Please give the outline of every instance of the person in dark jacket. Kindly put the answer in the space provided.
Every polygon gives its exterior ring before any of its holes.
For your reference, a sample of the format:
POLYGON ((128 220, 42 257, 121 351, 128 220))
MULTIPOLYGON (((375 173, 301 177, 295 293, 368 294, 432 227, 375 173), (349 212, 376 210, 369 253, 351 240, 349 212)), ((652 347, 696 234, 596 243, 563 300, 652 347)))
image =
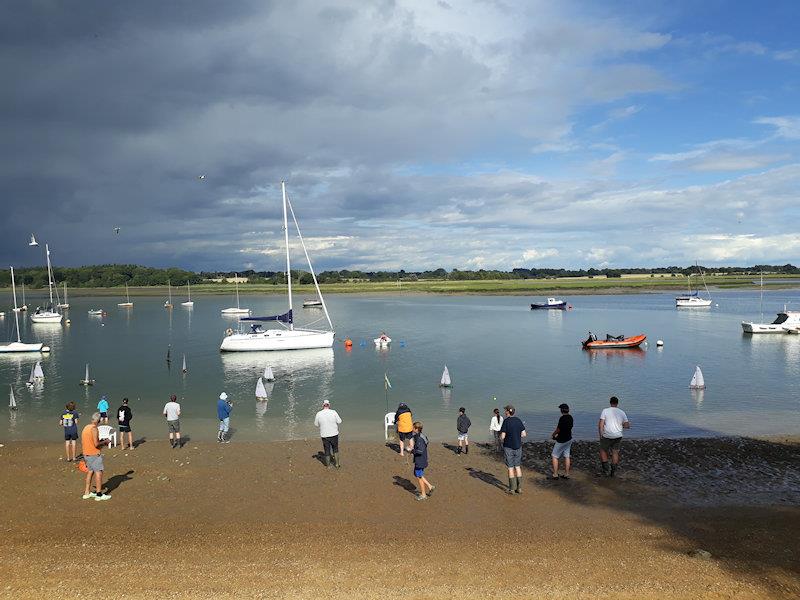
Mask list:
POLYGON ((409 442, 413 435, 413 419, 411 410, 406 404, 401 402, 395 414, 395 424, 399 442, 400 450, 400 456, 404 456, 405 451, 410 451, 409 442))
POLYGON ((462 452, 462 444, 464 454, 468 454, 468 432, 471 422, 465 413, 466 409, 462 406, 459 410, 459 415, 457 419, 458 445, 457 453, 460 455, 462 452))
POLYGON ((414 457, 414 475, 417 479, 419 488, 419 494, 416 499, 419 500, 426 500, 433 492, 436 488, 424 477, 424 471, 428 466, 428 438, 422 433, 423 424, 418 421, 413 423, 413 436, 411 439, 411 451, 414 457), (425 490, 427 486, 428 491, 425 490))
POLYGON ((120 435, 121 450, 125 450, 125 438, 127 433, 128 442, 130 450, 134 449, 131 422, 133 417, 131 409, 128 407, 129 402, 128 398, 123 398, 122 404, 117 411, 117 416, 120 435))

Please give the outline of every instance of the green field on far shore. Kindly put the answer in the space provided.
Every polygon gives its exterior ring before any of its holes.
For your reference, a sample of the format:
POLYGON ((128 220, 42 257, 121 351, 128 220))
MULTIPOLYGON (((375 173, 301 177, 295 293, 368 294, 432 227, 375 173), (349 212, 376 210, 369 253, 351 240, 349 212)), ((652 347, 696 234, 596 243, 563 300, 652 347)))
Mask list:
MULTIPOLYGON (((678 276, 674 277, 626 275, 620 278, 574 278, 493 280, 432 280, 381 282, 349 282, 321 285, 322 293, 379 293, 386 294, 409 293, 450 294, 543 295, 560 293, 583 294, 623 294, 686 289, 686 278, 678 276)), ((758 288, 756 275, 709 275, 706 279, 708 286, 720 289, 749 289, 758 288)), ((234 293, 234 283, 207 283, 192 286, 192 295, 225 295, 234 293)), ((246 283, 239 286, 239 294, 285 294, 286 285, 258 284, 246 283)), ((124 287, 108 288, 69 288, 70 296, 124 296, 124 287)), ((800 277, 775 275, 765 279, 769 284, 767 289, 782 289, 800 287, 800 277)), ((130 287, 130 296, 167 296, 167 286, 150 286, 146 287, 130 287)), ((314 295, 314 286, 294 284, 293 289, 297 295, 314 295)), ((181 303, 185 290, 173 287, 173 302, 181 303)), ((693 281, 693 289, 699 282, 693 281)))

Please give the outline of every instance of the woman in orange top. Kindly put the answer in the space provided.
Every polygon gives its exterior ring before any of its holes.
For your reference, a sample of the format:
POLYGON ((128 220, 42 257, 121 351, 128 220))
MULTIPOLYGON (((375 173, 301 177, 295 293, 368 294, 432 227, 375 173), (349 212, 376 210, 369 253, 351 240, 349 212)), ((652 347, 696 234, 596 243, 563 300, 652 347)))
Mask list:
POLYGON ((101 416, 99 412, 95 412, 92 416, 91 423, 83 428, 81 435, 81 439, 82 451, 87 468, 85 483, 85 488, 83 499, 91 499, 93 496, 96 501, 110 500, 112 496, 102 493, 102 478, 104 467, 100 449, 109 443, 109 440, 99 440, 98 423, 100 422, 101 416), (92 476, 94 476, 95 484, 95 494, 91 494, 90 491, 92 476))
POLYGON ((400 456, 404 456, 405 451, 411 452, 411 447, 406 445, 409 440, 413 437, 413 418, 410 408, 404 403, 400 403, 395 414, 395 423, 400 444, 400 456))

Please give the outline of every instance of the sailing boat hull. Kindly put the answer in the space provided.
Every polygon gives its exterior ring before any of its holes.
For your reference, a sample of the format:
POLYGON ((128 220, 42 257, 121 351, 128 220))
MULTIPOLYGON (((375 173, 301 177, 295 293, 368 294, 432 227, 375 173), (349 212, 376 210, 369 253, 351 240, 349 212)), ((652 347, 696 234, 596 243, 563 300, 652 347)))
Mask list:
POLYGON ((13 342, 0 345, 0 353, 36 352, 41 352, 46 351, 42 343, 30 343, 13 342))
POLYGON ((60 323, 64 317, 60 313, 44 312, 39 313, 35 313, 31 315, 31 321, 35 323, 60 323))
POLYGON ((710 307, 712 303, 712 299, 704 299, 697 297, 680 297, 676 299, 676 308, 699 308, 710 307))
POLYGON ((278 330, 273 329, 255 333, 233 334, 223 338, 220 348, 224 352, 242 352, 265 351, 295 350, 325 348, 332 348, 334 339, 334 332, 302 329, 287 330, 283 329, 278 330))

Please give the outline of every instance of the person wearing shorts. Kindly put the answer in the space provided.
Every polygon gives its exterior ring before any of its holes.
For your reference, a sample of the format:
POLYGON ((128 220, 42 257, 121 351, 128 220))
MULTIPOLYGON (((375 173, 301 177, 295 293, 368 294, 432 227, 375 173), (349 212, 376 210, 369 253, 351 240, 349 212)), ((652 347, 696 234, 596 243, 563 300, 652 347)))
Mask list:
POLYGON ((466 416, 464 407, 459 407, 459 415, 457 419, 458 445, 457 453, 460 455, 462 452, 462 443, 464 454, 468 454, 469 445, 468 444, 468 431, 471 424, 470 419, 466 416))
POLYGON ((177 401, 176 397, 174 394, 170 396, 170 401, 164 405, 163 413, 167 420, 169 439, 172 449, 180 448, 181 441, 180 424, 179 418, 181 413, 180 405, 177 401))
POLYGON ((111 496, 102 492, 102 480, 104 468, 101 452, 101 448, 109 443, 109 439, 101 440, 99 438, 98 425, 101 419, 100 412, 95 412, 92 416, 90 424, 85 426, 81 434, 82 452, 87 469, 85 480, 85 489, 82 497, 84 500, 93 498, 97 501, 111 500, 111 496), (93 478, 95 485, 95 493, 91 494, 91 484, 93 478))
POLYGON ((97 405, 97 409, 99 412, 101 417, 101 421, 104 425, 108 423, 108 415, 109 405, 106 395, 102 395, 97 405))
POLYGON ((619 463, 619 453, 624 429, 629 429, 631 425, 625 412, 618 408, 619 399, 614 395, 609 400, 610 405, 601 412, 598 424, 598 430, 600 441, 600 452, 601 466, 603 475, 610 477, 614 476, 619 463), (609 453, 611 457, 611 463, 609 467, 609 453))
POLYGON ((230 415, 232 408, 232 402, 228 402, 228 397, 226 392, 222 392, 219 397, 217 405, 217 412, 219 421, 218 442, 223 443, 230 443, 230 439, 226 437, 229 431, 230 421, 230 415))
POLYGON ((500 435, 503 445, 504 456, 506 465, 508 469, 509 485, 508 494, 521 494, 521 487, 522 475, 521 471, 522 451, 522 438, 527 436, 524 424, 519 418, 515 416, 515 409, 512 405, 508 405, 504 407, 505 415, 501 428, 500 435))
POLYGON ((416 500, 425 500, 431 495, 436 488, 426 479, 424 471, 428 466, 428 448, 429 442, 427 437, 422 433, 423 425, 420 421, 413 423, 413 436, 411 439, 411 451, 414 457, 414 475, 418 480, 419 493, 416 500))
POLYGON ((76 448, 78 436, 78 422, 79 414, 75 411, 76 406, 74 402, 70 402, 65 405, 65 409, 62 413, 60 423, 64 427, 65 450, 67 463, 76 460, 76 448))
POLYGON ((409 445, 413 437, 413 418, 410 408, 404 403, 400 403, 395 414, 395 423, 399 441, 399 452, 402 457, 406 451, 410 451, 409 445))
POLYGON ((123 398, 122 405, 118 408, 117 413, 118 424, 120 435, 121 450, 125 450, 125 439, 127 434, 129 449, 134 449, 132 432, 131 427, 131 421, 133 417, 132 412, 128 405, 129 401, 128 398, 123 398))
POLYGON ((559 407, 561 414, 556 428, 550 436, 556 441, 552 451, 552 479, 559 479, 559 459, 563 458, 564 462, 564 474, 560 477, 567 480, 570 476, 571 460, 570 456, 572 441, 573 441, 571 433, 574 423, 573 418, 569 413, 569 406, 563 402, 559 407))

